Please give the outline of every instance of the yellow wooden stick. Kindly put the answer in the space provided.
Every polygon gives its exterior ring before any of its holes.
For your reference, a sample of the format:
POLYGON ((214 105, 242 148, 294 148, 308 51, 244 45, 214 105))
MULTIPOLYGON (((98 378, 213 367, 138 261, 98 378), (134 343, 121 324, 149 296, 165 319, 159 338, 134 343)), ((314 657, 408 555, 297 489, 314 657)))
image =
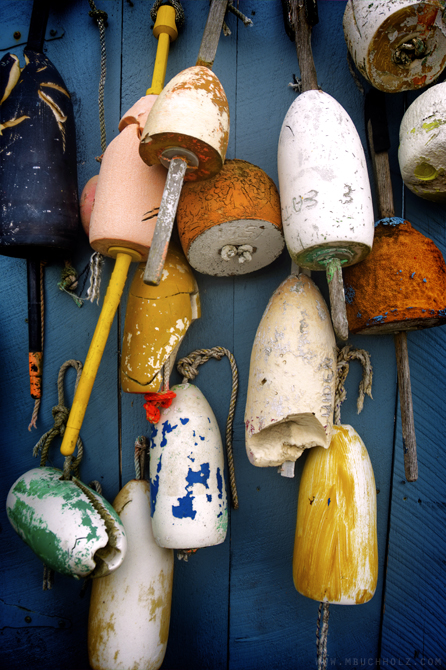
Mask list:
MULTIPOLYGON (((75 395, 67 423, 60 451, 65 456, 69 456, 74 452, 89 400, 115 314, 119 305, 131 262, 141 262, 141 256, 138 252, 128 248, 116 247, 108 248, 107 255, 116 258, 116 263, 107 290, 103 305, 89 349, 80 380, 75 395)), ((159 94, 164 85, 170 42, 176 39, 178 33, 175 23, 175 10, 170 6, 165 5, 158 8, 157 17, 153 30, 158 43, 151 88, 147 90, 147 94, 159 94)))
POLYGON ((138 252, 128 249, 115 247, 109 250, 109 254, 116 253, 116 263, 108 286, 103 305, 90 346, 80 380, 77 388, 65 431, 61 447, 61 453, 65 456, 69 456, 74 452, 85 413, 92 389, 114 317, 120 301, 131 262, 141 260, 141 256, 138 252))
POLYGON ((175 11, 173 7, 168 5, 163 5, 158 9, 156 21, 153 29, 153 33, 158 40, 158 43, 151 87, 147 90, 146 95, 152 94, 159 95, 164 86, 170 42, 175 40, 179 34, 175 24, 175 11))

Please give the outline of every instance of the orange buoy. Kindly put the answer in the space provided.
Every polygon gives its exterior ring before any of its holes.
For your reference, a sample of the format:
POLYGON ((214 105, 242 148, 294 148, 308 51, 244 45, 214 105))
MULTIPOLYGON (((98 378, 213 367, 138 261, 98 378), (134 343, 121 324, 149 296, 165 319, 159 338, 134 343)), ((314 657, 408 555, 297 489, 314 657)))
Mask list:
POLYGON ((278 257, 284 247, 279 196, 273 180, 260 168, 244 160, 233 159, 226 161, 221 171, 214 177, 205 181, 185 183, 180 197, 177 214, 177 223, 182 247, 191 266, 201 273, 214 276, 225 276, 243 274, 257 270, 269 264, 278 257))
POLYGON ((432 327, 446 323, 446 266, 441 253, 432 240, 415 230, 408 221, 394 217, 377 223, 375 230, 374 246, 372 252, 360 265, 344 268, 344 278, 349 329, 352 333, 371 334, 381 334, 432 327))

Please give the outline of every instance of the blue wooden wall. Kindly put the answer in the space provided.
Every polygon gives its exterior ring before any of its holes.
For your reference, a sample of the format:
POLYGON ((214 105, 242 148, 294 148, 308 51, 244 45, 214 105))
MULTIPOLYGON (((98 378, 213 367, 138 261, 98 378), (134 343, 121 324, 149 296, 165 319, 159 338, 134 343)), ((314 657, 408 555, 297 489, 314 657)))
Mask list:
MULTIPOLYGON (((289 274, 290 260, 287 252, 265 270, 233 278, 212 278, 196 273, 202 301, 202 319, 192 325, 179 354, 219 345, 228 348, 235 355, 241 379, 234 426, 234 449, 240 508, 231 513, 228 537, 222 545, 199 550, 188 562, 176 560, 170 634, 164 670, 290 670, 315 667, 317 603, 300 596, 293 587, 291 566, 299 479, 303 463, 298 460, 295 479, 281 478, 274 469, 254 468, 245 455, 243 418, 252 343, 265 306, 276 287, 289 274)), ((370 352, 374 370, 373 401, 367 397, 362 415, 356 415, 356 395, 361 372, 358 364, 352 364, 341 419, 357 428, 370 453, 378 491, 379 578, 377 592, 369 604, 351 607, 331 606, 327 667, 389 666, 446 667, 445 543, 446 469, 444 461, 446 329, 435 328, 408 335, 420 476, 416 483, 405 483, 393 336, 352 336, 349 342, 370 352)), ((26 261, 0 257, 0 353, 1 500, 19 475, 39 463, 32 455, 33 444, 53 425, 51 410, 57 403, 56 381, 60 366, 68 359, 84 360, 101 307, 86 301, 81 310, 57 285, 65 259, 49 264, 45 270, 46 318, 44 364, 44 394, 36 430, 27 431, 34 403, 28 393, 26 261)), ((227 157, 245 159, 262 167, 277 182, 277 144, 282 121, 296 94, 287 85, 299 71, 295 46, 285 34, 280 0, 240 0, 240 8, 255 24, 247 29, 230 14, 227 19, 232 35, 221 38, 213 69, 226 89, 231 115, 230 141, 227 157)), ((89 588, 82 596, 80 583, 57 574, 53 590, 42 592, 42 564, 12 530, 1 503, 1 532, 0 667, 8 670, 26 666, 35 670, 86 670, 89 588)), ((108 341, 81 432, 86 450, 81 469, 83 481, 100 480, 105 497, 112 501, 121 486, 134 476, 133 449, 136 436, 149 433, 141 397, 122 394, 118 385, 120 337, 124 323, 126 292, 108 341)), ((79 189, 100 167, 94 158, 101 153, 97 98, 100 69, 99 37, 87 0, 54 2, 48 26, 59 32, 44 48, 62 75, 73 98, 76 118, 79 189)), ((119 118, 150 86, 156 46, 151 30, 150 0, 98 0, 97 5, 108 13, 105 106, 108 143, 117 135, 119 118)), ((313 31, 313 49, 320 87, 346 107, 364 142, 363 99, 348 70, 342 24, 345 1, 319 0, 319 23, 313 31)), ((403 191, 397 160, 398 127, 405 108, 417 94, 386 96, 392 145, 390 157, 397 216, 402 214, 446 252, 444 210, 403 191)), ((195 62, 209 7, 207 0, 184 0, 185 24, 170 52, 166 80, 195 62)), ((231 387, 230 366, 226 359, 201 365, 197 383, 208 399, 224 432, 231 387)), ((1 0, 1 50, 23 54, 12 33, 27 29, 32 5, 31 0, 1 0)), ((92 250, 84 236, 69 259, 79 272, 87 265, 92 250)), ((66 376, 67 402, 71 402, 75 374, 71 370, 66 376)), ((63 461, 56 444, 51 453, 51 463, 61 468, 63 461)), ((312 275, 328 299, 323 275, 312 275)), ((106 260, 103 291, 110 275, 112 261, 106 260)))

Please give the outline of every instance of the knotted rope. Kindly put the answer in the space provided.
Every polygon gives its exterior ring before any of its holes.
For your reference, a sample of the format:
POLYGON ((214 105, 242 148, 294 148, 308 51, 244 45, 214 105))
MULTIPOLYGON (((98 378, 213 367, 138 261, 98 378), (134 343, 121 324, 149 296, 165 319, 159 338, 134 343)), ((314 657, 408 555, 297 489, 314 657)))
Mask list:
MULTIPOLYGON (((371 390, 372 386, 373 372, 369 353, 365 350, 355 349, 350 345, 346 345, 342 349, 338 349, 337 360, 337 374, 335 396, 334 422, 337 426, 341 424, 340 410, 342 404, 346 398, 346 391, 344 386, 349 370, 351 360, 358 360, 361 364, 363 369, 362 378, 359 384, 359 390, 357 402, 357 408, 358 414, 362 411, 366 394, 373 400, 371 390)), ((316 635, 317 663, 318 670, 325 670, 327 666, 327 650, 328 634, 329 612, 329 603, 325 602, 320 602, 318 612, 316 635)))
MULTIPOLYGON (((252 26, 253 24, 252 20, 246 17, 238 8, 233 5, 233 0, 229 0, 227 7, 227 11, 233 13, 238 19, 242 21, 245 26, 252 26)), ((230 36, 231 32, 225 21, 223 23, 222 29, 225 37, 230 36)))
POLYGON ((136 479, 140 480, 144 478, 145 464, 145 460, 149 446, 147 438, 144 436, 139 436, 135 442, 135 450, 134 457, 135 471, 136 479))
POLYGON ((232 503, 234 509, 238 509, 239 505, 235 477, 235 471, 233 458, 232 435, 232 431, 238 387, 238 373, 235 359, 230 351, 222 347, 217 346, 210 349, 201 349, 195 351, 178 361, 177 366, 179 373, 183 375, 183 383, 194 379, 198 374, 198 366, 206 362, 212 358, 219 360, 226 355, 230 362, 232 373, 232 389, 228 416, 226 426, 226 444, 232 503))
MULTIPOLYGON (((43 353, 44 343, 44 270, 45 262, 42 261, 40 264, 40 292, 41 314, 41 349, 43 353)), ((28 426, 28 431, 31 431, 31 428, 37 428, 36 423, 41 403, 41 398, 37 398, 35 401, 32 415, 31 420, 28 426)))
MULTIPOLYGON (((43 435, 33 449, 33 456, 37 457, 41 451, 40 466, 45 467, 49 449, 54 438, 58 436, 63 437, 70 410, 65 405, 63 384, 65 372, 70 367, 77 369, 77 375, 75 385, 76 390, 82 371, 82 362, 68 359, 61 367, 58 376, 57 386, 58 388, 58 404, 52 408, 52 414, 54 418, 54 425, 48 432, 43 435)), ((63 479, 70 479, 71 473, 80 479, 79 467, 83 454, 83 445, 80 437, 78 437, 77 444, 77 456, 73 461, 73 456, 69 456, 65 458, 63 469, 63 479)))

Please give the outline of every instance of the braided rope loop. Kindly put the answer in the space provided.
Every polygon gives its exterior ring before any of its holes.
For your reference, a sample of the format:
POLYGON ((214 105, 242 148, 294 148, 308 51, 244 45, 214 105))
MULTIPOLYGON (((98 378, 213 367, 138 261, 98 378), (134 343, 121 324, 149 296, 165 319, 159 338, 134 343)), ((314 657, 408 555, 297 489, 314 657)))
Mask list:
POLYGON ((195 351, 178 361, 177 366, 179 373, 183 375, 183 383, 193 380, 198 374, 198 366, 206 362, 211 358, 219 360, 224 356, 228 357, 231 366, 232 374, 232 388, 228 415, 226 425, 226 446, 230 484, 231 491, 232 505, 234 509, 238 509, 239 505, 235 476, 235 470, 233 456, 232 435, 233 423, 238 387, 238 372, 235 360, 231 352, 223 347, 216 346, 211 349, 200 349, 195 351))

